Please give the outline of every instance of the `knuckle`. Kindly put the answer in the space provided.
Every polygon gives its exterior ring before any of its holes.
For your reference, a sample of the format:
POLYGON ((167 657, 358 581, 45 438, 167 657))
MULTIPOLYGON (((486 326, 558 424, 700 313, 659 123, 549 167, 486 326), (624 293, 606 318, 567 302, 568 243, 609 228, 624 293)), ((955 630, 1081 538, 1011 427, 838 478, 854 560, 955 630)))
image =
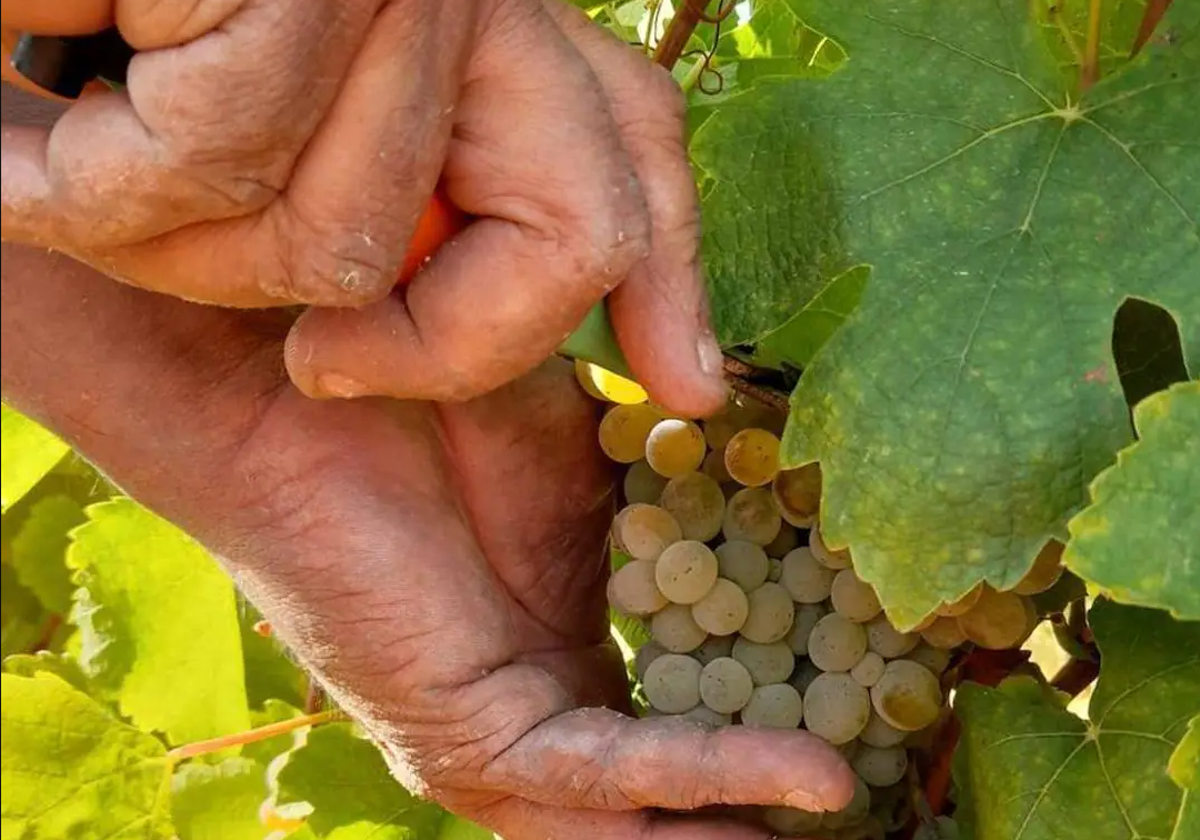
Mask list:
POLYGON ((274 228, 270 234, 277 247, 277 259, 259 278, 259 287, 270 297, 313 305, 353 307, 374 303, 386 296, 396 283, 397 267, 390 248, 367 232, 339 224, 321 225, 306 221, 294 212, 287 212, 283 219, 279 213, 267 215, 274 228))

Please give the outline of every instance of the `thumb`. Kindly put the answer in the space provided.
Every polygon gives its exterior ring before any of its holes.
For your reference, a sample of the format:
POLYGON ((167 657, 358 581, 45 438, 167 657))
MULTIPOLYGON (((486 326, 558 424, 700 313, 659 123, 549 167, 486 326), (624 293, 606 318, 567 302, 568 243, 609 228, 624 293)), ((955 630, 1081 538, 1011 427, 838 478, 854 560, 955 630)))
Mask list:
POLYGON ((0 7, 0 25, 3 29, 46 35, 83 35, 96 33, 112 25, 115 0, 59 0, 49 3, 32 0, 6 0, 0 7))

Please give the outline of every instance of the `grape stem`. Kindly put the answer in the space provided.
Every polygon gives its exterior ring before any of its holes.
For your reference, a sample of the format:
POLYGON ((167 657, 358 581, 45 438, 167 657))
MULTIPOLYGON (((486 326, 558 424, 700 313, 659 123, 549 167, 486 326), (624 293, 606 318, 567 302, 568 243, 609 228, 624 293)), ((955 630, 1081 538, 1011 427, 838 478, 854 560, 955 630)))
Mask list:
POLYGON ((307 715, 212 739, 190 743, 176 748, 168 752, 167 759, 173 764, 183 760, 221 751, 237 746, 258 742, 303 728, 349 719, 345 714, 336 709, 307 715))
POLYGON ((1099 663, 1088 659, 1072 659, 1057 673, 1051 682, 1054 688, 1067 694, 1072 697, 1076 697, 1095 681, 1099 674, 1099 663))

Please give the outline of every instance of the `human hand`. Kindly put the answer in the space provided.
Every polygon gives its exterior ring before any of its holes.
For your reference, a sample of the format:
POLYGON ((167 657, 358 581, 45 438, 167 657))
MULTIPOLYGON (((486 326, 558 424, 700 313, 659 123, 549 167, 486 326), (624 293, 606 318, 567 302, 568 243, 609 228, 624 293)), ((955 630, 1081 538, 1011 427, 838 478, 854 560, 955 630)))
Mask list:
POLYGON ((312 401, 291 387, 277 359, 290 320, 279 311, 244 313, 197 306, 123 287, 61 257, 4 246, 3 398, 62 434, 130 494, 188 531, 214 552, 299 658, 378 742, 395 772, 408 786, 514 840, 761 840, 767 832, 736 824, 660 815, 654 808, 688 809, 714 803, 840 808, 850 799, 854 776, 832 747, 805 732, 734 727, 717 730, 674 719, 632 720, 624 668, 606 637, 604 536, 612 514, 613 473, 595 444, 597 410, 556 360, 481 399, 452 405, 377 399, 312 401))
POLYGON ((488 391, 538 366, 606 293, 615 330, 631 369, 659 404, 695 416, 716 409, 724 395, 720 353, 709 328, 697 258, 697 202, 683 145, 682 96, 668 74, 558 0, 276 0, 163 3, 146 0, 77 0, 69 4, 4 3, 3 27, 52 33, 93 31, 114 21, 139 52, 129 68, 127 92, 85 96, 50 128, 4 124, 3 239, 62 250, 127 283, 191 300, 238 307, 316 305, 294 326, 287 350, 287 366, 295 383, 312 397, 389 396, 459 401, 488 391), (390 294, 412 232, 440 178, 451 201, 479 220, 452 241, 403 294, 390 294))

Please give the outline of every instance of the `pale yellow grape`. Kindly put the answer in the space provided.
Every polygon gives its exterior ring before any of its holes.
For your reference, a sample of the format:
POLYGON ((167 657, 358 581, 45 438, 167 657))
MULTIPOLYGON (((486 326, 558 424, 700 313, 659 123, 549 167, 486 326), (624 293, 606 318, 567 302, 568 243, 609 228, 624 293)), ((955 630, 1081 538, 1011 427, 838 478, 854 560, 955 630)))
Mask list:
POLYGON ((657 658, 669 652, 659 643, 652 640, 642 645, 636 652, 634 661, 635 671, 639 680, 644 681, 646 671, 649 665, 657 658))
POLYGON ((765 546, 765 550, 770 558, 781 558, 800 545, 800 536, 796 527, 784 522, 781 526, 780 530, 775 539, 765 546))
POLYGON ((703 598, 712 588, 718 577, 718 562, 714 552, 701 542, 692 540, 683 540, 672 544, 663 550, 655 565, 655 577, 659 589, 666 598, 676 604, 694 604, 703 598))
POLYGON ((745 540, 765 547, 774 540, 781 529, 782 521, 768 490, 760 488, 745 488, 740 490, 727 500, 722 530, 726 540, 745 540))
POLYGON ((693 709, 680 715, 679 717, 695 722, 701 723, 709 726, 722 727, 731 725, 733 721, 732 715, 717 712, 709 708, 706 705, 702 704, 693 709))
POLYGON ((714 659, 731 656, 735 636, 711 636, 690 654, 705 666, 714 659))
POLYGON ((722 451, 735 434, 753 424, 756 414, 746 406, 730 400, 726 406, 703 422, 704 432, 706 441, 714 450, 722 451))
POLYGON ((795 549, 782 558, 782 572, 780 582, 798 604, 817 604, 829 598, 836 573, 816 562, 809 548, 801 547, 795 549))
POLYGON ((783 565, 781 559, 769 557, 769 564, 768 581, 777 583, 782 579, 783 565))
POLYGON ((701 702, 700 685, 702 666, 691 657, 674 654, 666 654, 655 659, 648 667, 643 687, 647 700, 658 711, 668 714, 682 713, 690 710, 701 702))
POLYGON ((940 676, 948 667, 951 657, 951 651, 935 648, 927 643, 921 642, 903 657, 908 660, 915 662, 925 667, 936 676, 940 676))
POLYGON ((789 682, 794 687, 803 695, 814 680, 823 673, 820 669, 815 666, 809 659, 805 658, 799 660, 797 665, 789 682))
POLYGON ((669 651, 676 654, 690 653, 702 645, 707 638, 707 634, 693 619, 690 606, 678 604, 671 604, 653 615, 650 622, 651 637, 669 651))
POLYGON ((807 655, 809 638, 818 620, 825 616, 829 612, 824 604, 798 604, 795 609, 795 614, 792 627, 787 636, 786 640, 794 654, 800 656, 807 655))
POLYGON ((660 420, 649 432, 645 445, 645 458, 655 471, 668 478, 674 478, 698 470, 703 462, 706 450, 703 434, 698 426, 692 421, 675 418, 660 420))
POLYGON ((730 657, 716 659, 705 665, 699 678, 699 690, 701 699, 708 708, 723 714, 731 714, 741 711, 748 703, 754 690, 754 685, 750 673, 742 664, 730 657))
POLYGON ((1029 596, 1043 592, 1051 588, 1060 578, 1064 570, 1061 560, 1065 545, 1057 540, 1051 540, 1044 546, 1035 559, 1031 568, 1012 590, 1016 594, 1029 596))
POLYGON ((782 641, 768 644, 761 644, 750 641, 740 636, 734 643, 732 650, 732 657, 744 665, 750 673, 756 686, 760 686, 788 681, 795 667, 795 658, 788 644, 782 641))
POLYGON ((812 526, 818 516, 821 494, 821 472, 819 463, 815 462, 796 469, 780 471, 772 481, 772 492, 784 520, 794 526, 807 528, 812 526))
POLYGON ((612 528, 612 535, 617 548, 637 559, 655 561, 668 546, 682 540, 682 529, 670 514, 661 507, 640 503, 626 506, 615 517, 612 528))
POLYGON ((831 586, 830 597, 834 610, 846 618, 857 623, 866 623, 880 614, 882 607, 874 588, 857 576, 853 569, 845 569, 837 573, 831 586))
POLYGON ((986 586, 979 599, 971 609, 957 618, 958 624, 967 638, 981 647, 994 650, 1009 649, 1019 647, 1031 633, 1029 613, 1030 608, 1024 597, 1011 591, 999 591, 986 586))
POLYGON ((744 590, 732 581, 721 578, 716 580, 709 592, 692 606, 692 614, 697 624, 707 632, 716 636, 728 636, 736 633, 744 626, 749 614, 749 599, 744 590))
POLYGON ((939 713, 938 719, 929 725, 918 731, 907 733, 903 743, 904 747, 909 750, 917 750, 927 752, 932 751, 936 745, 938 736, 945 721, 952 713, 947 706, 943 706, 939 713))
POLYGON ((885 615, 881 614, 866 624, 866 628, 868 640, 868 649, 877 653, 885 659, 897 658, 906 654, 915 648, 921 640, 916 633, 901 633, 890 623, 885 615))
POLYGON ((925 642, 936 648, 951 650, 965 643, 967 639, 956 618, 939 616, 933 623, 921 631, 920 635, 925 642))
POLYGON ((600 401, 606 401, 604 394, 599 389, 596 384, 591 373, 591 364, 582 360, 577 359, 574 363, 574 371, 577 382, 586 393, 594 399, 600 401))
POLYGON ((965 613, 977 602, 985 585, 981 582, 955 601, 941 605, 935 612, 936 616, 949 617, 956 617, 965 613))
POLYGON ((610 604, 618 611, 628 616, 646 616, 658 611, 667 605, 667 599, 662 594, 657 585, 655 563, 647 560, 631 560, 611 576, 608 587, 610 604))
POLYGON ((726 445, 724 454, 726 469, 734 480, 747 487, 759 487, 769 484, 779 471, 780 439, 769 431, 759 428, 748 428, 736 433, 726 445))
POLYGON ((701 472, 718 482, 719 486, 728 483, 733 483, 731 477, 725 467, 724 458, 724 454, 722 450, 712 450, 706 455, 701 467, 701 472))
POLYGON ((886 662, 880 655, 872 651, 868 651, 850 670, 850 675, 862 686, 869 688, 879 681, 885 670, 886 662))
POLYGON ((764 812, 763 821, 771 830, 785 837, 801 837, 817 830, 821 822, 822 814, 794 808, 782 807, 770 807, 764 812))
POLYGON ((647 402, 648 397, 647 392, 636 382, 597 365, 587 363, 587 373, 595 388, 603 398, 618 404, 634 404, 647 402))
POLYGON ((895 728, 911 732, 922 729, 937 720, 943 700, 939 681, 928 668, 910 660, 898 659, 888 663, 882 677, 870 690, 872 706, 880 717, 895 728))
POLYGON ((720 576, 732 581, 747 592, 753 591, 767 581, 770 566, 768 557, 761 546, 742 540, 730 540, 719 545, 715 551, 718 560, 720 576))
POLYGON ((803 709, 802 698, 799 692, 789 684, 781 683, 756 687, 749 701, 741 713, 742 725, 766 728, 789 729, 798 728, 802 719, 803 709))
POLYGON ((867 652, 868 644, 867 635, 863 626, 849 621, 837 613, 830 613, 817 621, 810 635, 808 645, 808 657, 821 670, 829 672, 847 672, 857 664, 867 652))
POLYGON ((863 745, 879 748, 888 748, 901 744, 909 733, 891 726, 873 710, 866 726, 858 736, 863 745))
POLYGON ((846 673, 822 673, 811 682, 803 696, 804 718, 808 729, 831 744, 838 745, 846 743, 856 738, 866 725, 870 717, 871 703, 868 691, 857 683, 846 673))
POLYGON ((851 761, 860 747, 860 742, 856 739, 844 743, 836 746, 835 748, 846 761, 851 761))
POLYGON ((816 561, 826 567, 836 571, 852 567, 852 559, 850 553, 847 549, 832 550, 828 548, 821 534, 819 526, 814 526, 810 532, 809 547, 816 561))
POLYGON ((901 745, 884 748, 864 746, 858 752, 851 763, 856 774, 867 784, 873 787, 887 787, 903 779, 908 765, 907 751, 901 745))
POLYGON ((788 592, 779 584, 767 582, 748 594, 750 608, 748 617, 740 632, 748 640, 762 644, 768 644, 785 638, 793 623, 795 606, 788 592))
POLYGON ((632 464, 644 457, 648 438, 651 431, 665 416, 660 410, 645 403, 629 405, 615 405, 606 412, 600 423, 598 435, 601 448, 608 458, 619 463, 632 464))
POLYGON ((658 505, 663 491, 668 480, 654 472, 647 462, 643 459, 632 464, 626 472, 623 481, 623 491, 626 504, 634 504, 638 503, 654 505, 658 505))
POLYGON ((659 505, 670 513, 680 525, 685 539, 707 542, 717 536, 721 531, 725 506, 725 497, 718 483, 702 473, 693 472, 670 479, 662 491, 659 505))

